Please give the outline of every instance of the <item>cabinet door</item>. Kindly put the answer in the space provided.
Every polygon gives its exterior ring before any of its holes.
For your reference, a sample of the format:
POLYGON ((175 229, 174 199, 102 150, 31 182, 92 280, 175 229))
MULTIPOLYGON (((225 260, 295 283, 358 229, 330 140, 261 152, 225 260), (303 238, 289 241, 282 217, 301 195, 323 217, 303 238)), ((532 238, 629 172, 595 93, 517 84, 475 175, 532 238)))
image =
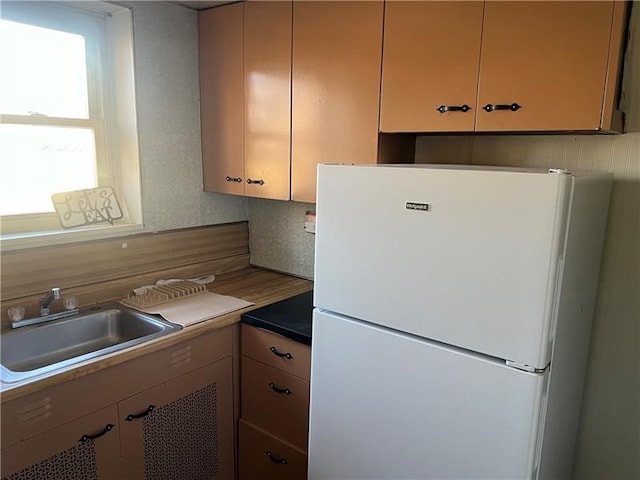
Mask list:
POLYGON ((244 101, 245 128, 244 132, 245 150, 245 171, 246 177, 245 194, 249 196, 285 200, 290 198, 291 61, 292 5, 290 1, 249 1, 244 4, 244 101))
POLYGON ((232 389, 232 371, 231 356, 123 401, 118 404, 121 429, 121 450, 124 473, 123 478, 174 479, 229 479, 234 477, 234 431, 232 389))
POLYGON ((242 194, 244 190, 243 88, 243 3, 237 3, 203 11, 198 13, 200 84, 202 152, 204 191, 236 194, 242 194))
POLYGON ((486 2, 485 8, 476 123, 476 131, 509 131, 594 130, 600 127, 604 96, 613 8, 613 2, 590 1, 586 2, 526 2, 486 2), (514 104, 522 107, 514 111, 509 109, 486 112, 483 108, 488 105, 510 106, 514 104))
POLYGON ((384 18, 384 36, 380 130, 384 132, 455 131, 473 131, 476 106, 477 84, 482 26, 483 2, 415 2, 393 1, 386 4, 384 18))
POLYGON ((367 1, 344 2, 300 1, 293 4, 293 71, 291 197, 295 201, 315 202, 316 182, 316 168, 318 163, 376 163, 377 155, 378 121, 382 40, 383 3, 367 1))
POLYGON ((96 479, 115 480, 121 477, 119 471, 119 444, 117 410, 116 405, 100 410, 8 448, 2 450, 2 480, 59 480, 78 479, 89 480, 96 479))

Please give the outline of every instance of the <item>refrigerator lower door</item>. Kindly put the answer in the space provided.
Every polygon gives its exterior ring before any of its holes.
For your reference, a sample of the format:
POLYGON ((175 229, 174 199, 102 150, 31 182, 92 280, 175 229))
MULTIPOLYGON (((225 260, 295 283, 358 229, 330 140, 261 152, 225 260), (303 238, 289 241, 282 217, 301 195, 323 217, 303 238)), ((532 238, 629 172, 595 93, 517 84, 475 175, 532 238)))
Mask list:
POLYGON ((535 477, 537 449, 536 443, 547 375, 527 373, 504 366, 503 362, 451 349, 441 345, 317 309, 314 313, 313 333, 308 478, 313 480, 376 479, 522 479, 535 477))

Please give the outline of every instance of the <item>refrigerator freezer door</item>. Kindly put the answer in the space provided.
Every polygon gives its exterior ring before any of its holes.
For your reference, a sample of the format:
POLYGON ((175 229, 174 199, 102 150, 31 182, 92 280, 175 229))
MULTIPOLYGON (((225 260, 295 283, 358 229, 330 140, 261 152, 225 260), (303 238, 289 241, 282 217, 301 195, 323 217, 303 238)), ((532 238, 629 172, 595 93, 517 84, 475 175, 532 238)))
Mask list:
POLYGON ((550 331, 556 282, 564 239, 567 204, 572 182, 570 175, 505 170, 419 168, 424 166, 356 166, 320 165, 319 170, 315 275, 315 306, 475 351, 543 369, 549 362, 550 331))
POLYGON ((316 310, 314 314, 312 360, 309 449, 309 480, 366 479, 526 479, 535 476, 536 437, 547 374, 532 374, 508 368, 498 362, 452 350, 427 341, 392 332, 380 327, 316 310))

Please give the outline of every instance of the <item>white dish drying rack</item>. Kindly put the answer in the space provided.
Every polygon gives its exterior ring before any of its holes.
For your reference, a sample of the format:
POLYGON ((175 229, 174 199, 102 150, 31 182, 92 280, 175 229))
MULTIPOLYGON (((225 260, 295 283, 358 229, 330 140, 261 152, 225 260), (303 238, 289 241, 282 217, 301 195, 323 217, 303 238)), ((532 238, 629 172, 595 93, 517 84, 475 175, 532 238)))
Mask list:
POLYGON ((188 280, 180 280, 160 285, 148 286, 142 294, 130 294, 124 299, 120 300, 120 303, 135 308, 147 308, 207 292, 207 289, 205 285, 198 284, 188 280))

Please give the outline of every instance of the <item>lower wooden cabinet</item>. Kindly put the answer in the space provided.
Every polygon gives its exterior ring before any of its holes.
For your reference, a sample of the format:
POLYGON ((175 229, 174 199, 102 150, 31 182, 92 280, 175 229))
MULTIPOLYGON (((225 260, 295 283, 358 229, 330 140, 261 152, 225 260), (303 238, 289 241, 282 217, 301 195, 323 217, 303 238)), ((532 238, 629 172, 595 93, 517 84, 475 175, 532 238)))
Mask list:
POLYGON ((240 464, 239 475, 239 480, 302 480, 307 478, 307 458, 306 453, 284 442, 262 430, 241 419, 239 423, 240 464))
POLYGON ((235 476, 232 343, 232 326, 188 340, 150 354, 66 383, 4 403, 2 407, 2 433, 3 438, 1 480, 232 480, 235 476))
POLYGON ((241 332, 241 416, 239 424, 239 480, 260 480, 277 479, 306 480, 310 383, 310 347, 266 330, 243 324, 241 332))
POLYGON ((2 480, 68 480, 72 479, 91 480, 116 479, 120 478, 119 463, 120 446, 117 407, 113 405, 3 450, 2 451, 2 480))

